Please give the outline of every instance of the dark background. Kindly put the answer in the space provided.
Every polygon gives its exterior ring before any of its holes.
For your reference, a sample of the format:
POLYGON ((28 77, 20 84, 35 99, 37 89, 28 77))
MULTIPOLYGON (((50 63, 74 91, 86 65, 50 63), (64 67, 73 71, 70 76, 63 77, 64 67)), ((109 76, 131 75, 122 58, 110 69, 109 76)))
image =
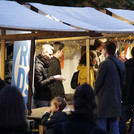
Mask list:
MULTIPOLYGON (((134 10, 134 0, 16 0, 17 2, 21 4, 25 4, 27 2, 32 2, 45 4, 49 5, 64 6, 80 7, 93 7, 97 9, 109 8, 130 9, 134 10)), ((15 0, 10 0, 13 1, 15 0)))

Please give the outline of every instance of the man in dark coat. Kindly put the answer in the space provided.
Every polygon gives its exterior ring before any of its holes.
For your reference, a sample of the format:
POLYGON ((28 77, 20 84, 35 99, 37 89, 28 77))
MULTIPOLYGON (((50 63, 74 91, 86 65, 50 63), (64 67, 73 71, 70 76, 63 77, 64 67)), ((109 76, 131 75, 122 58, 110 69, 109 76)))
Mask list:
MULTIPOLYGON (((120 134, 124 134, 125 126, 126 126, 126 122, 129 120, 131 113, 134 109, 134 77, 133 79, 134 75, 134 46, 131 51, 132 58, 128 59, 125 63, 126 71, 126 84, 122 91, 122 104, 121 115, 119 125, 120 130, 120 134)), ((133 123, 131 133, 134 134, 134 113, 131 115, 133 115, 132 122, 133 123)))
POLYGON ((35 89, 34 94, 34 103, 36 108, 45 106, 49 106, 50 105, 49 103, 50 101, 53 97, 53 90, 52 83, 57 80, 61 80, 60 81, 64 80, 63 76, 62 75, 58 75, 50 76, 48 68, 49 66, 49 62, 50 60, 53 56, 53 47, 51 45, 47 44, 46 44, 42 46, 42 50, 41 54, 39 54, 36 58, 35 64, 35 68, 34 85, 35 89))
MULTIPOLYGON (((53 57, 50 61, 49 67, 49 71, 51 76, 56 75, 61 75, 61 68, 59 58, 61 58, 63 54, 64 44, 60 42, 54 42, 53 47, 54 47, 54 51, 52 52, 54 52, 53 57)), ((65 94, 64 89, 62 82, 63 81, 54 81, 53 86, 54 90, 53 88, 53 93, 54 97, 61 96, 59 97, 65 98, 65 94)))
POLYGON ((95 92, 98 98, 98 105, 97 112, 98 116, 97 123, 102 129, 106 130, 108 125, 109 125, 109 133, 112 134, 119 134, 119 127, 117 119, 117 117, 119 117, 121 113, 121 86, 122 88, 125 84, 125 67, 122 61, 119 60, 115 55, 116 45, 112 42, 108 42, 110 41, 106 42, 104 50, 104 56, 107 57, 106 60, 101 63, 99 67, 98 74, 98 75, 95 82, 95 92))

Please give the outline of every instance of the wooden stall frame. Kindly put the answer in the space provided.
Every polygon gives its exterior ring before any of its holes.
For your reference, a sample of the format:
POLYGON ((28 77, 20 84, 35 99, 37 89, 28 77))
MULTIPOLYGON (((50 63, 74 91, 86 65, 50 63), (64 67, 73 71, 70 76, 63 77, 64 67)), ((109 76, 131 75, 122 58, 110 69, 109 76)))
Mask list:
POLYGON ((99 9, 99 11, 100 11, 111 16, 120 20, 128 23, 134 25, 134 22, 127 19, 121 17, 117 15, 106 9, 99 9))
MULTIPOLYGON (((5 69, 5 39, 2 39, 1 42, 1 79, 3 79, 4 81, 5 77, 4 75, 5 69)), ((6 29, 2 29, 1 31, 1 35, 4 36, 6 31, 4 30, 6 29)))
MULTIPOLYGON (((86 48, 87 58, 87 83, 90 83, 90 79, 89 64, 90 64, 89 59, 89 46, 90 46, 89 42, 91 42, 88 40, 95 39, 111 38, 114 40, 120 40, 123 38, 129 38, 130 40, 130 34, 104 34, 104 35, 92 32, 56 32, 52 31, 48 32, 48 31, 43 32, 39 31, 33 31, 33 33, 25 34, 17 34, 7 35, 5 34, 6 30, 6 29, 3 28, 2 31, 2 33, 0 37, 1 43, 1 77, 4 81, 4 77, 5 55, 5 42, 8 41, 32 40, 31 43, 31 47, 30 58, 31 56, 30 63, 29 83, 28 104, 27 102, 28 108, 28 115, 32 114, 31 113, 31 104, 32 88, 33 70, 33 56, 35 52, 35 48, 34 41, 36 39, 43 39, 47 41, 54 41, 59 40, 57 41, 66 40, 86 40, 86 44, 87 50, 86 48)), ((134 35, 132 33, 131 35, 131 39, 134 39, 134 35)))
MULTIPOLYGON (((86 40, 86 44, 87 68, 87 83, 90 83, 90 72, 89 70, 90 66, 90 62, 89 58, 90 54, 90 40, 97 39, 110 38, 111 40, 115 40, 130 39, 134 39, 134 35, 132 34, 131 33, 131 37, 127 34, 123 35, 125 34, 105 34, 104 35, 96 34, 96 38, 94 33, 91 33, 92 37, 91 38, 90 33, 91 32, 83 34, 85 33, 81 32, 82 33, 74 32, 75 33, 69 32, 51 32, 45 31, 47 32, 41 32, 33 31, 33 33, 27 34, 20 34, 6 35, 6 29, 2 29, 1 36, 0 35, 1 45, 1 77, 4 81, 4 77, 5 57, 5 45, 6 41, 12 41, 31 40, 31 45, 30 60, 29 75, 29 79, 28 96, 28 100, 27 104, 28 108, 28 116, 30 116, 32 112, 31 109, 31 101, 33 93, 32 94, 33 82, 33 65, 35 50, 35 40, 37 44, 38 42, 39 44, 39 40, 37 39, 43 39, 43 41, 51 41, 74 40, 86 40), (62 38, 59 38, 60 37, 62 38)), ((39 125, 39 134, 43 134, 43 126, 41 125, 39 125)))

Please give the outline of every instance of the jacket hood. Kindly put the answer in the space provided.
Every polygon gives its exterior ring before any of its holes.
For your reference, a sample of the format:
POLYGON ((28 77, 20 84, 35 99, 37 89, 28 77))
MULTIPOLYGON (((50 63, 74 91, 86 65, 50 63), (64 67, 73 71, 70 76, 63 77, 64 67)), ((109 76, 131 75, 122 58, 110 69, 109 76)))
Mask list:
POLYGON ((123 62, 120 60, 114 55, 111 55, 107 58, 110 59, 116 64, 117 68, 121 69, 119 70, 124 70, 125 67, 123 62))
POLYGON ((41 56, 41 55, 40 53, 36 58, 37 62, 38 62, 44 66, 47 67, 49 66, 49 61, 45 59, 41 56))
POLYGON ((79 64, 77 68, 78 72, 79 71, 85 68, 85 65, 81 64, 79 64))

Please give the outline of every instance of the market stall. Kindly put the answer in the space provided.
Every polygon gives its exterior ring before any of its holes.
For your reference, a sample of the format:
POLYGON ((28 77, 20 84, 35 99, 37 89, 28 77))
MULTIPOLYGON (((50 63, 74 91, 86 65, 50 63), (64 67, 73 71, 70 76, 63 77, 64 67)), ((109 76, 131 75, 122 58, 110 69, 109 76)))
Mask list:
MULTIPOLYGON (((79 36, 84 34, 86 32, 83 30, 79 30, 56 21, 48 19, 48 18, 34 12, 21 5, 16 2, 6 1, 0 1, 0 19, 1 17, 0 23, 1 33, 0 37, 1 43, 1 77, 4 81, 5 63, 5 43, 8 41, 28 40, 31 40, 30 58, 29 69, 29 74, 28 79, 29 83, 28 90, 27 88, 28 94, 24 97, 28 98, 28 114, 32 113, 31 112, 31 100, 33 84, 32 85, 33 75, 33 68, 35 48, 35 39, 61 37, 66 37, 74 35, 79 36)), ((18 77, 15 82, 20 81, 19 83, 22 83, 20 77, 18 77)), ((27 49, 22 44, 22 49, 20 50, 24 50, 23 52, 27 49)), ((19 76, 16 69, 14 74, 15 76, 19 76)), ((19 86, 16 82, 15 85, 19 86)))
MULTIPOLYGON (((95 9, 90 7, 72 7, 56 6, 48 5, 37 3, 30 3, 25 5, 30 9, 33 9, 40 14, 56 21, 67 24, 80 29, 84 29, 87 31, 93 31, 96 33, 100 33, 101 35, 101 37, 99 35, 99 39, 100 38, 106 36, 106 39, 108 36, 113 37, 120 36, 124 37, 125 36, 127 37, 131 35, 131 31, 129 35, 128 36, 126 31, 128 27, 133 27, 133 26, 129 24, 129 26, 127 23, 115 18, 110 16, 95 9)), ((70 81, 66 81, 64 85, 70 92, 72 91, 69 83, 70 83, 70 81)), ((76 68, 76 64, 78 65, 78 59, 77 62, 74 62, 74 64, 71 63, 75 69, 75 70, 73 69, 72 68, 73 72, 70 72, 71 77, 73 73, 74 72, 75 72, 77 67, 76 68)), ((37 40, 38 44, 39 44, 43 43, 43 39, 41 40, 37 40)), ((79 42, 77 46, 82 46, 83 44, 79 42)), ((67 69, 63 69, 63 73, 64 75, 64 70, 69 73, 67 69)), ((92 45, 91 40, 94 39, 90 37, 90 45, 91 43, 92 45)), ((87 72, 87 78, 89 78, 89 72, 87 72)), ((71 55, 71 51, 72 49, 73 50, 73 46, 72 48, 70 51, 70 55, 71 55)), ((66 79, 70 79, 69 75, 66 79)), ((48 41, 44 40, 44 44, 45 43, 48 41)), ((90 81, 90 78, 89 80, 86 81, 90 81)), ((72 43, 70 44, 75 44, 73 43, 72 43)), ((117 42, 117 37, 116 40, 117 42)), ((69 38, 68 40, 70 40, 69 38)), ((81 38, 80 40, 82 40, 81 38)), ((66 92, 68 92, 67 90, 66 92)), ((85 43, 86 45, 86 42, 85 43)))
POLYGON ((30 59, 29 72, 28 81, 29 79, 28 96, 28 113, 30 116, 31 112, 31 100, 33 84, 33 65, 35 50, 35 40, 39 39, 56 40, 56 38, 59 40, 85 40, 86 44, 87 60, 87 69, 87 80, 88 84, 90 82, 89 77, 89 50, 90 40, 92 39, 101 38, 124 37, 128 37, 130 34, 133 38, 134 30, 134 26, 131 25, 111 17, 92 8, 73 8, 61 7, 56 8, 61 12, 59 14, 58 11, 54 10, 54 6, 47 7, 45 8, 49 10, 47 11, 52 11, 56 13, 57 14, 54 14, 46 13, 60 20, 60 22, 50 19, 38 13, 34 12, 27 8, 22 5, 18 4, 17 2, 5 1, 0 1, 0 18, 3 18, 0 20, 1 36, 0 34, 1 46, 1 78, 4 79, 5 53, 4 55, 5 49, 5 44, 7 41, 30 40, 31 40, 30 59), (8 34, 9 31, 13 31, 12 33, 8 34), (64 9, 64 14, 60 15, 62 14, 64 9), (59 16, 54 16, 57 15, 59 16))
POLYGON ((35 44, 43 41, 56 40, 60 41, 67 40, 73 41, 80 40, 85 40, 87 56, 87 79, 88 84, 89 82, 89 50, 90 40, 98 38, 111 38, 119 40, 120 39, 128 38, 132 39, 134 36, 134 26, 121 21, 104 14, 92 8, 70 8, 64 7, 66 8, 59 7, 56 9, 60 11, 60 13, 57 12, 52 5, 52 9, 54 10, 50 10, 51 5, 45 8, 49 10, 54 12, 52 14, 46 13, 60 20, 60 22, 50 19, 38 13, 32 11, 24 6, 12 1, 0 1, 0 29, 1 51, 1 77, 4 81, 5 53, 5 43, 11 41, 18 41, 31 40, 30 45, 31 46, 30 53, 29 75, 28 76, 29 85, 28 86, 28 115, 30 116, 32 111, 31 108, 32 91, 33 85, 33 68, 35 49, 35 44), (46 39, 44 40, 39 40, 37 39, 46 39), (64 9, 64 14, 62 13, 64 9), (57 14, 53 14, 55 12, 57 14), (39 41, 35 42, 36 40, 39 41))
POLYGON ((133 30, 133 26, 115 18, 108 15, 99 11, 94 8, 88 7, 70 7, 58 6, 54 6, 46 5, 38 3, 29 3, 30 7, 28 8, 33 9, 32 7, 34 7, 38 13, 44 15, 42 16, 47 16, 52 19, 56 21, 58 21, 75 27, 84 29, 88 31, 92 31, 100 33, 123 33, 130 32, 130 34, 133 30), (132 29, 130 29, 131 27, 132 29))

